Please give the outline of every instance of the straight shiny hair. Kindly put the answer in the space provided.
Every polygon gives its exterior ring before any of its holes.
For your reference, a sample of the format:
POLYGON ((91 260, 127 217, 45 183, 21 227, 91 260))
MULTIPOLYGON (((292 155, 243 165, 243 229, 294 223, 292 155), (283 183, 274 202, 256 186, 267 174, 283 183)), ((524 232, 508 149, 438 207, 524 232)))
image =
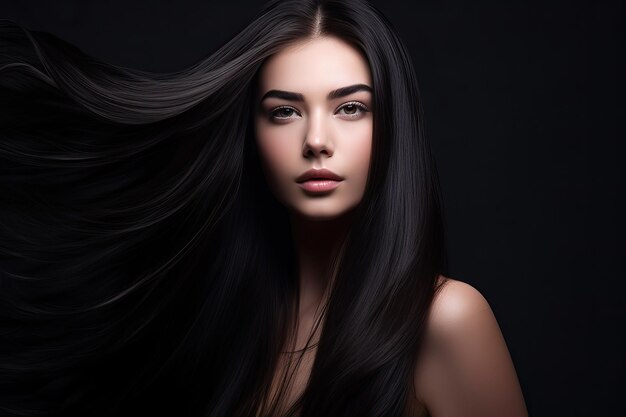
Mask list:
MULTIPOLYGON (((443 209, 435 163, 424 132, 417 84, 409 53, 384 16, 366 1, 326 0, 271 0, 245 29, 213 54, 181 71, 159 74, 108 65, 50 34, 28 30, 10 21, 0 21, 0 246, 0 414, 11 416, 110 416, 165 415, 223 417, 275 416, 282 398, 269 399, 269 386, 286 341, 296 328, 299 287, 291 232, 286 209, 274 198, 263 179, 252 124, 257 77, 263 61, 294 42, 319 36, 336 36, 361 51, 369 63, 373 84, 373 150, 367 187, 341 251, 336 255, 329 295, 318 321, 321 331, 311 375, 304 393, 284 415, 306 417, 374 417, 407 415, 416 361, 439 276, 446 273, 443 209)), ((283 375, 283 395, 290 375, 283 375)))

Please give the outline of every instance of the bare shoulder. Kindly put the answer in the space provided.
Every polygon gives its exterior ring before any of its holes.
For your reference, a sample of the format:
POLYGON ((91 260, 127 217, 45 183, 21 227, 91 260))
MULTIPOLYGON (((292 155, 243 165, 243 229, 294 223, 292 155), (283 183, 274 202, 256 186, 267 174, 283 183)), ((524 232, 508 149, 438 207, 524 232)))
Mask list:
POLYGON ((450 326, 455 326, 461 324, 472 317, 477 313, 490 310, 490 305, 483 295, 474 287, 464 282, 440 275, 438 283, 440 287, 434 298, 429 317, 428 325, 431 331, 439 332, 448 330, 450 326))
POLYGON ((431 417, 474 416, 488 417, 497 416, 526 417, 527 413, 520 385, 506 343, 494 314, 487 300, 476 288, 462 281, 439 276, 439 289, 435 295, 429 314, 424 341, 418 357, 414 380, 415 398, 422 407, 427 409, 431 417))

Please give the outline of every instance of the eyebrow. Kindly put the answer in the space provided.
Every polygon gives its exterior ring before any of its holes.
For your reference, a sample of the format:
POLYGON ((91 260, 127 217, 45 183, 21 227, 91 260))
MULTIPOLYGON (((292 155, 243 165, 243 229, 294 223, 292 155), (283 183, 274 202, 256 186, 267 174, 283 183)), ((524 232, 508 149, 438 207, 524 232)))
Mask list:
MULTIPOLYGON (((365 84, 356 84, 332 90, 327 96, 327 100, 331 100, 349 95, 361 91, 366 91, 372 93, 372 88, 365 84)), ((263 101, 268 98, 272 97, 286 100, 304 102, 304 94, 280 90, 270 90, 264 94, 260 101, 263 101)))

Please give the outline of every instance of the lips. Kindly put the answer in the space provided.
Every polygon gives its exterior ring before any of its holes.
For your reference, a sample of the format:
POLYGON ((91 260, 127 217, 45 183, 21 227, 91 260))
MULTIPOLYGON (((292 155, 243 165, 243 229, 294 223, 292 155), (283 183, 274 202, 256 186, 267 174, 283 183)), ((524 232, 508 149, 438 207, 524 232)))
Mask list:
POLYGON ((342 177, 327 169, 312 169, 305 172, 296 179, 299 187, 308 192, 314 194, 322 193, 324 194, 334 189, 343 181, 342 177))
POLYGON ((296 179, 296 183, 303 183, 307 181, 317 180, 318 181, 342 181, 343 179, 342 177, 327 169, 323 168, 321 169, 311 169, 305 172, 296 179))

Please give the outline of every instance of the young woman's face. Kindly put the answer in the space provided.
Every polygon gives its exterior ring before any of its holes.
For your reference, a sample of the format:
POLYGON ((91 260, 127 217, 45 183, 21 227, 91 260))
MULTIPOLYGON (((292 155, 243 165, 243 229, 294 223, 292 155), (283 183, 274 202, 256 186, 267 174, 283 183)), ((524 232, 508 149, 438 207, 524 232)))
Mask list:
POLYGON ((266 179, 275 197, 293 213, 315 220, 333 219, 354 208, 362 199, 367 179, 371 152, 373 123, 372 111, 372 84, 368 63, 358 50, 338 38, 323 37, 294 44, 269 58, 264 64, 259 75, 259 95, 257 99, 258 108, 255 115, 255 137, 266 179), (311 170, 309 177, 304 173, 311 170))

